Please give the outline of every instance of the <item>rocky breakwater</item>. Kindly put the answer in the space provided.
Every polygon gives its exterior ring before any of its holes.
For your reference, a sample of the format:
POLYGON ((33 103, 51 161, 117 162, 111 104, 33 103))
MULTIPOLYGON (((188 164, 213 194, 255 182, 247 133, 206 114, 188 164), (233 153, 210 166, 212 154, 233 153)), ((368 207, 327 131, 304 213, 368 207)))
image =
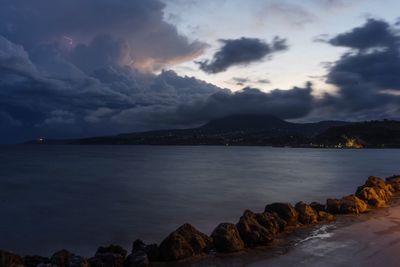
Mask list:
POLYGON ((159 244, 147 244, 140 240, 134 241, 130 252, 117 245, 112 245, 104 247, 99 247, 94 256, 88 259, 74 254, 66 250, 57 251, 50 258, 38 256, 28 256, 22 257, 11 252, 0 250, 0 267, 142 267, 149 266, 153 262, 168 262, 188 259, 199 255, 221 253, 232 253, 255 247, 268 245, 283 233, 287 234, 301 227, 334 221, 336 216, 347 214, 355 215, 367 212, 373 209, 387 207, 395 194, 400 192, 400 176, 391 176, 384 180, 377 177, 370 176, 363 185, 359 186, 354 194, 338 199, 328 199, 325 204, 313 202, 308 204, 304 202, 299 202, 293 206, 289 203, 273 203, 265 206, 264 212, 258 213, 249 210, 245 211, 236 224, 226 222, 218 225, 209 236, 199 231, 190 224, 184 224, 174 231, 159 244))

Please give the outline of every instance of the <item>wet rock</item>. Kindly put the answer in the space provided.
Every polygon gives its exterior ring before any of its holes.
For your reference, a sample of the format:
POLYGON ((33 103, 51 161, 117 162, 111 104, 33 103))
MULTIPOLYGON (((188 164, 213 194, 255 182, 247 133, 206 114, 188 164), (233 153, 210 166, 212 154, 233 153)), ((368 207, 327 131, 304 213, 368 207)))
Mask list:
POLYGON ((112 244, 106 247, 100 246, 97 250, 96 255, 99 254, 104 254, 109 253, 121 255, 123 257, 125 257, 127 255, 127 251, 125 249, 118 245, 114 245, 112 244))
POLYGON ((272 233, 258 222, 257 218, 255 213, 251 212, 250 210, 246 210, 243 215, 240 219, 236 226, 238 230, 240 235, 246 246, 253 247, 259 245, 265 245, 271 242, 274 238, 274 234, 272 233))
POLYGON ((53 254, 53 255, 50 260, 50 261, 52 265, 56 265, 58 267, 89 267, 89 263, 85 258, 75 255, 72 253, 66 250, 62 250, 53 254))
POLYGON ((132 254, 136 252, 142 251, 146 253, 147 256, 149 261, 155 261, 159 260, 159 248, 157 244, 154 244, 146 245, 142 240, 138 239, 134 241, 132 247, 132 254))
POLYGON ((327 211, 333 214, 358 214, 367 211, 368 207, 366 203, 361 199, 354 195, 350 195, 341 199, 328 199, 327 202, 327 211))
POLYGON ((279 217, 277 213, 271 213, 272 215, 275 219, 275 220, 279 226, 279 232, 284 232, 286 228, 287 224, 287 222, 280 217, 279 217))
POLYGON ((233 252, 242 250, 245 246, 243 240, 242 240, 237 228, 234 224, 228 223, 220 223, 214 230, 211 235, 215 248, 217 252, 233 252))
POLYGON ((69 263, 71 258, 73 255, 74 254, 66 250, 62 250, 53 254, 51 258, 51 262, 53 265, 57 265, 59 267, 69 267, 69 263))
POLYGON ((316 212, 323 211, 325 212, 326 210, 326 205, 316 202, 312 202, 311 204, 310 202, 310 205, 316 212))
POLYGON ((89 267, 89 262, 84 258, 80 256, 74 255, 73 255, 70 260, 69 267, 89 267))
POLYGON ((276 213, 281 218, 286 221, 287 225, 294 225, 297 223, 298 215, 297 211, 294 208, 290 203, 274 203, 267 205, 265 208, 265 212, 276 213))
POLYGON ((160 255, 159 246, 156 244, 148 244, 150 245, 146 245, 146 248, 145 246, 144 250, 147 255, 149 260, 152 261, 158 261, 160 259, 160 255))
POLYGON ((122 255, 118 254, 111 253, 107 252, 109 253, 104 253, 96 254, 95 257, 90 258, 88 261, 90 265, 90 267, 123 267, 124 262, 125 258, 122 255))
POLYGON ((284 228, 286 225, 286 223, 276 215, 268 212, 265 212, 261 213, 257 213, 256 215, 256 219, 260 225, 264 226, 266 229, 274 235, 276 235, 280 232, 284 230, 284 228), (283 230, 280 229, 283 228, 283 230))
POLYGON ((382 189, 378 188, 370 187, 366 187, 361 189, 361 191, 357 193, 357 197, 367 202, 371 207, 375 207, 377 208, 382 207, 386 207, 387 203, 385 199, 385 194, 382 189))
POLYGON ((0 267, 23 267, 24 265, 23 258, 18 255, 11 252, 0 250, 0 267))
POLYGON ((298 221, 303 224, 313 224, 318 222, 318 216, 314 209, 309 205, 303 202, 298 202, 295 206, 295 210, 297 211, 298 215, 298 221))
POLYGON ((370 176, 365 183, 365 184, 359 187, 358 188, 356 192, 357 197, 359 195, 363 196, 362 195, 361 191, 362 192, 364 188, 374 188, 376 193, 381 199, 382 200, 387 203, 389 202, 393 194, 392 193, 394 190, 391 184, 386 184, 384 180, 380 178, 374 176, 370 176))
POLYGON ((124 263, 127 252, 125 249, 118 245, 108 245, 110 246, 102 247, 102 246, 98 248, 96 253, 95 256, 89 259, 90 267, 122 267, 124 263))
POLYGON ((167 261, 183 259, 207 252, 212 248, 212 240, 206 235, 200 232, 191 225, 189 224, 184 224, 176 230, 169 235, 166 239, 164 239, 160 245, 160 255, 161 259, 167 261))
POLYGON ((128 255, 124 263, 124 267, 145 267, 149 266, 150 263, 147 254, 143 251, 145 250, 138 250, 128 255))
POLYGON ((398 175, 394 175, 389 177, 388 177, 384 180, 386 180, 386 184, 391 186, 391 187, 394 193, 395 192, 399 192, 400 190, 400 176, 398 175))
POLYGON ((317 211, 318 219, 318 221, 326 221, 330 222, 335 220, 336 219, 335 216, 327 212, 323 211, 317 211))
POLYGON ((44 264, 43 265, 51 263, 49 258, 35 255, 36 256, 25 256, 23 259, 24 265, 27 267, 36 267, 40 264, 44 264))
POLYGON ((146 246, 144 242, 140 239, 138 239, 134 241, 132 247, 132 253, 136 251, 144 250, 146 246))
POLYGON ((350 195, 343 198, 342 199, 341 212, 345 214, 351 213, 356 214, 362 213, 366 211, 367 211, 368 207, 366 203, 362 200, 354 195, 350 195))
POLYGON ((327 209, 328 212, 334 214, 340 214, 341 206, 341 201, 338 199, 327 199, 326 205, 327 209))

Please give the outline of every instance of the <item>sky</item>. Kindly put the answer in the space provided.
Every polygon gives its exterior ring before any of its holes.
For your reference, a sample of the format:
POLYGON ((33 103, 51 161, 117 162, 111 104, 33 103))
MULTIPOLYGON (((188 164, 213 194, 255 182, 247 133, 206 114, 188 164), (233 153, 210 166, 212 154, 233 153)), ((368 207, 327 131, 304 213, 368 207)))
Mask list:
POLYGON ((172 128, 184 128, 198 126, 210 120, 233 114, 271 114, 290 121, 400 119, 400 2, 393 0, 307 0, 301 1, 285 0, 91 0, 0 0, 0 143, 12 143, 39 138, 68 138, 172 128))

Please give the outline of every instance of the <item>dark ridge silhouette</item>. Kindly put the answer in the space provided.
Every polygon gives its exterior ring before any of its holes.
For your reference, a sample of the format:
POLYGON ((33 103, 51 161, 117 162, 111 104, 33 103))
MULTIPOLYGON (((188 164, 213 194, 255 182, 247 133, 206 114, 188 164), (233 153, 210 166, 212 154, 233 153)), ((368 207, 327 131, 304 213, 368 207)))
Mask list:
POLYGON ((313 123, 298 123, 288 122, 274 116, 266 114, 240 114, 229 116, 211 121, 200 127, 187 129, 177 129, 130 133, 108 136, 62 140, 47 140, 31 141, 27 143, 54 144, 98 144, 121 145, 244 145, 310 147, 334 147, 341 148, 346 147, 350 148, 369 147, 400 147, 400 122, 394 121, 349 122, 339 121, 324 121, 313 123))

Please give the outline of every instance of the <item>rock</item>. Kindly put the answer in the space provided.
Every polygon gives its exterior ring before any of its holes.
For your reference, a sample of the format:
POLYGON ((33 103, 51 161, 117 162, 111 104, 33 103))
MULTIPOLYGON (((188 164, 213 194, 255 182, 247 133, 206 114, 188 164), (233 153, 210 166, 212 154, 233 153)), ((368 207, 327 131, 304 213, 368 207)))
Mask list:
POLYGON ((286 225, 285 221, 279 218, 279 216, 272 214, 268 212, 265 212, 261 213, 257 213, 256 215, 256 219, 260 225, 264 226, 266 229, 274 235, 276 235, 280 232, 284 230, 284 228, 286 225), (283 230, 281 230, 281 223, 283 226, 283 230))
POLYGON ((381 199, 382 200, 387 203, 389 202, 393 194, 392 193, 394 190, 391 184, 386 184, 384 180, 380 178, 374 176, 370 176, 365 183, 365 184, 357 188, 356 195, 362 195, 361 193, 364 188, 374 188, 377 194, 381 199))
POLYGON ((329 221, 327 222, 334 221, 336 219, 335 216, 327 212, 323 211, 317 211, 318 219, 318 221, 329 221))
POLYGON ((305 224, 313 224, 318 222, 318 216, 314 209, 309 205, 303 202, 299 202, 295 205, 295 209, 298 213, 298 219, 300 223, 305 224))
POLYGON ((156 244, 149 244, 148 246, 147 244, 144 250, 145 251, 147 255, 149 260, 152 261, 158 261, 160 257, 160 255, 159 246, 156 244))
POLYGON ((11 252, 0 250, 0 267, 23 267, 24 265, 23 258, 18 255, 11 252))
POLYGON ((334 214, 340 214, 341 206, 341 201, 337 199, 327 199, 326 206, 328 212, 334 214))
POLYGON ((325 212, 326 210, 326 205, 316 202, 312 202, 311 204, 310 202, 310 205, 316 212, 323 211, 325 212))
POLYGON ((343 198, 342 197, 341 213, 346 214, 350 213, 355 214, 364 213, 368 208, 367 204, 362 200, 354 195, 350 195, 343 198))
POLYGON ((240 235, 246 246, 253 247, 259 245, 265 245, 271 242, 274 238, 274 234, 272 233, 259 223, 255 214, 249 210, 246 210, 243 215, 240 219, 236 226, 238 230, 240 235))
POLYGON ((98 254, 102 254, 109 253, 121 255, 121 256, 126 257, 127 253, 127 252, 125 249, 118 245, 115 245, 111 244, 110 246, 104 247, 100 246, 97 250, 96 255, 98 254))
POLYGON ((279 217, 286 221, 287 225, 294 225, 297 223, 298 215, 297 211, 294 208, 290 203, 274 203, 267 205, 265 208, 265 212, 269 212, 271 213, 275 212, 279 217))
POLYGON ((399 192, 400 190, 400 176, 398 175, 394 175, 389 177, 388 177, 384 180, 386 180, 386 184, 391 186, 393 192, 399 192))
POLYGON ((96 252, 95 256, 89 259, 90 267, 122 267, 124 263, 127 252, 125 249, 118 245, 110 245, 106 247, 99 247, 96 252))
POLYGON ((103 253, 97 254, 93 257, 88 260, 90 265, 90 267, 123 267, 123 266, 125 259, 122 255, 106 252, 108 253, 103 253))
POLYGON ((66 250, 62 250, 53 254, 51 258, 51 262, 53 265, 57 265, 59 267, 69 267, 69 262, 73 255, 72 253, 66 250))
POLYGON ((361 189, 361 191, 357 193, 357 196, 361 199, 365 201, 372 207, 378 207, 376 208, 382 207, 386 207, 387 205, 386 201, 385 200, 382 196, 384 194, 380 188, 368 187, 366 187, 361 189))
POLYGON ((36 256, 25 256, 23 259, 24 265, 27 267, 36 267, 40 264, 48 264, 50 263, 50 259, 49 258, 35 255, 36 256))
POLYGON ((138 250, 128 255, 124 263, 124 267, 145 267, 149 266, 150 263, 147 254, 142 250, 138 250))
POLYGON ((350 195, 343 198, 339 200, 337 199, 328 199, 327 202, 327 211, 333 214, 358 214, 367 211, 368 207, 366 203, 361 199, 354 195, 350 195))
POLYGON ((217 252, 233 252, 238 251, 244 249, 244 243, 239 233, 237 228, 234 224, 230 223, 220 223, 214 230, 211 235, 215 248, 217 252))
POLYGON ((89 263, 88 262, 85 258, 75 255, 72 253, 66 250, 62 250, 53 254, 53 255, 50 260, 50 261, 52 265, 56 265, 58 267, 89 267, 89 263))
POLYGON ((279 227, 279 232, 284 232, 287 225, 287 222, 281 218, 279 217, 277 213, 271 213, 273 217, 274 217, 276 222, 278 223, 279 227))
POLYGON ((206 235, 200 232, 191 225, 189 224, 184 224, 176 230, 169 235, 166 239, 164 239, 160 245, 160 255, 161 259, 168 261, 182 259, 190 257, 210 251, 212 247, 212 240, 206 235))
POLYGON ((132 247, 132 253, 137 251, 144 250, 146 246, 144 242, 142 240, 138 239, 134 241, 132 247))
POLYGON ((74 255, 73 255, 70 260, 69 267, 89 267, 89 262, 84 258, 80 256, 74 255))
POLYGON ((149 261, 155 261, 159 260, 159 248, 157 244, 154 244, 146 245, 142 240, 138 239, 134 241, 132 247, 132 254, 136 252, 141 251, 145 252, 147 256, 149 261))

